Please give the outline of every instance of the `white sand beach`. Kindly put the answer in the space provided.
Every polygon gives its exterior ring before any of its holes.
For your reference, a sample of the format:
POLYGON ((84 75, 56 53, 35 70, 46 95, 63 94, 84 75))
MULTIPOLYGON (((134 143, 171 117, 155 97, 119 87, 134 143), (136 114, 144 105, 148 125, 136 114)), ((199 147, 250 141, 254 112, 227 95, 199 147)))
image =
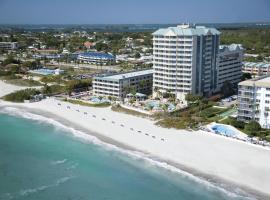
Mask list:
POLYGON ((18 86, 6 83, 4 81, 0 80, 0 97, 2 97, 6 95, 15 91, 21 90, 26 88, 28 87, 18 86))
POLYGON ((37 109, 43 112, 50 113, 70 122, 71 128, 73 124, 89 131, 90 134, 94 132, 99 134, 114 141, 146 153, 150 156, 159 159, 172 163, 181 168, 188 171, 195 171, 207 177, 212 177, 244 187, 270 196, 270 150, 265 148, 232 139, 201 131, 192 132, 184 130, 166 129, 154 125, 154 121, 111 111, 111 108, 95 108, 76 105, 56 100, 52 98, 35 103, 31 103, 17 104, 0 101, 0 106, 22 106, 28 109, 37 109))

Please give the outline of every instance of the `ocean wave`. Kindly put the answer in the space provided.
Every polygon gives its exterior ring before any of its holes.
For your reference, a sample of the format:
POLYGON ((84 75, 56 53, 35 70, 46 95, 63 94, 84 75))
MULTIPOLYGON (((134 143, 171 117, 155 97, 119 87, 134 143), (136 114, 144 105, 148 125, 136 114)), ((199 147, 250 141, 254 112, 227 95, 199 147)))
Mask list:
POLYGON ((59 185, 64 183, 73 178, 75 177, 73 176, 66 176, 68 177, 63 177, 55 181, 55 183, 48 185, 41 186, 36 188, 25 189, 20 191, 19 194, 19 196, 27 196, 33 193, 35 193, 46 190, 46 189, 59 186, 59 185))
POLYGON ((75 176, 69 176, 65 177, 62 177, 58 179, 53 183, 48 185, 44 185, 34 188, 30 188, 21 190, 18 192, 13 194, 9 193, 4 194, 1 199, 9 200, 16 199, 20 199, 22 197, 26 197, 32 194, 47 190, 47 189, 51 188, 56 187, 66 182, 71 179, 75 178, 75 176))
MULTIPOLYGON (((56 127, 57 129, 70 132, 74 137, 86 142, 99 146, 108 151, 112 151, 120 153, 128 156, 132 158, 133 160, 142 161, 146 164, 160 168, 165 169, 171 172, 176 173, 184 177, 194 181, 200 184, 205 186, 209 190, 216 190, 221 192, 230 197, 235 198, 243 198, 247 200, 255 200, 256 198, 248 194, 239 188, 232 188, 225 184, 217 183, 212 182, 211 180, 207 180, 203 178, 194 175, 186 171, 182 170, 167 163, 156 159, 142 152, 128 150, 124 149, 112 144, 106 143, 94 136, 75 129, 67 126, 51 118, 48 118, 41 115, 34 114, 18 108, 10 107, 5 107, 1 109, 0 108, 0 112, 17 117, 25 118, 31 120, 38 121, 39 123, 43 123, 50 124, 56 127)), ((25 194, 33 192, 30 188, 30 190, 24 192, 25 194)), ((59 165, 61 162, 65 162, 65 160, 56 161, 59 165)), ((76 168, 77 164, 73 164, 75 165, 71 168, 76 168)), ((42 189, 47 189, 45 188, 37 188, 37 190, 42 189)))
POLYGON ((60 160, 52 161, 51 164, 54 165, 58 165, 63 164, 68 160, 66 159, 62 159, 64 160, 60 160))

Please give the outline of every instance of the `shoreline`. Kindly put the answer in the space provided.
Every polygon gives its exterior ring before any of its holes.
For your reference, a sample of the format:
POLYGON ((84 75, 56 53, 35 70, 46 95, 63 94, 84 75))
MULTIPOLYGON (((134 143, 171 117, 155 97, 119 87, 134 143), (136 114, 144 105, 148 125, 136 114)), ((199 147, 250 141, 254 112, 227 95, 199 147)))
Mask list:
MULTIPOLYGON (((160 162, 164 162, 169 165, 175 167, 196 177, 201 178, 206 181, 216 184, 223 183, 231 188, 237 187, 244 190, 249 194, 265 199, 269 198, 270 194, 270 191, 266 190, 264 191, 256 189, 244 184, 235 177, 235 181, 225 179, 226 176, 218 176, 219 174, 213 174, 205 172, 198 167, 190 166, 180 162, 176 159, 174 160, 169 156, 163 155, 165 154, 159 155, 161 154, 151 152, 151 147, 148 152, 147 149, 137 148, 138 146, 131 144, 135 143, 132 141, 128 143, 122 142, 126 139, 121 140, 108 134, 98 130, 97 126, 96 129, 92 126, 82 126, 83 120, 79 122, 75 122, 77 115, 70 118, 70 117, 60 114, 65 114, 70 111, 73 114, 78 114, 82 118, 86 116, 82 113, 76 111, 77 108, 86 110, 90 110, 94 113, 95 112, 97 118, 100 118, 100 114, 108 112, 108 109, 104 108, 88 108, 64 102, 62 102, 53 99, 49 99, 38 103, 27 104, 23 103, 23 104, 12 103, 0 101, 0 107, 3 106, 19 108, 30 112, 31 113, 36 114, 50 118, 55 120, 68 127, 81 131, 86 134, 94 136, 101 140, 101 141, 126 150, 135 152, 139 152, 143 154, 148 158, 160 162), (68 105, 72 107, 72 111, 65 109, 65 111, 57 112, 50 109, 52 105, 54 105, 55 109, 68 105), (57 105, 58 102, 62 105, 57 105), (46 108, 49 103, 50 106, 46 108)), ((227 142, 241 145, 241 141, 230 141, 229 138, 223 138, 219 136, 204 133, 194 132, 190 132, 183 130, 168 129, 165 131, 176 134, 172 132, 179 132, 178 135, 181 136, 188 134, 192 134, 192 136, 205 136, 213 138, 227 142), (183 132, 183 135, 180 133, 183 132)), ((134 128, 136 125, 136 116, 129 116, 125 114, 114 113, 117 115, 123 116, 124 114, 128 118, 134 118, 134 128)), ((158 146, 162 144, 162 149, 165 150, 164 144, 168 141, 166 137, 165 142, 159 141, 158 146)), ((250 145, 248 148, 257 149, 255 150, 266 151, 250 145)), ((108 119, 104 120, 99 119, 101 122, 108 123, 108 119)), ((146 119, 138 118, 141 120, 147 121, 147 123, 153 123, 146 119)), ((120 127, 119 125, 118 129, 123 129, 126 127, 120 127)), ((268 186, 270 183, 270 178, 267 183, 268 186)), ((165 128, 155 127, 158 129, 163 129, 165 128)), ((129 133, 128 136, 132 140, 131 136, 129 133)), ((270 156, 270 152, 267 152, 268 156, 270 156)), ((155 140, 158 138, 149 138, 155 140)), ((105 126, 105 130, 109 131, 105 126)), ((116 119, 114 123, 117 123, 116 119)), ((140 130, 143 132, 145 130, 140 130)), ((178 155, 176 154, 174 158, 178 155)), ((190 140, 191 138, 187 138, 190 140)), ((203 162, 200 164, 204 164, 203 162)), ((215 162, 214 160, 211 161, 215 162)))

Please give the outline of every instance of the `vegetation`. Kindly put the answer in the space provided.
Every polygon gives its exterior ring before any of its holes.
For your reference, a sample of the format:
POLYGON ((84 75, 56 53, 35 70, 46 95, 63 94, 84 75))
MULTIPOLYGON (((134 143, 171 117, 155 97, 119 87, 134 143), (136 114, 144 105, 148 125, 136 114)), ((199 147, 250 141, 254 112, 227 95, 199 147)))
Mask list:
POLYGON ((51 96, 52 95, 61 94, 59 93, 64 93, 66 92, 66 88, 65 86, 57 85, 52 85, 50 86, 46 84, 45 85, 42 89, 42 93, 45 95, 51 96))
POLYGON ((79 91, 83 90, 87 90, 88 88, 88 87, 92 86, 92 80, 90 79, 87 79, 83 80, 74 80, 68 81, 66 85, 67 91, 70 95, 72 91, 81 90, 79 91))
MULTIPOLYGON (((269 56, 270 54, 270 45, 269 47, 270 41, 270 29, 237 29, 233 30, 220 30, 222 31, 221 38, 221 44, 225 44, 238 43, 243 44, 246 53, 257 54, 259 54, 263 56, 269 56)), ((256 59, 261 59, 260 57, 256 59)))
POLYGON ((130 115, 142 117, 146 117, 148 118, 151 116, 140 112, 129 109, 124 108, 119 105, 115 105, 111 107, 111 111, 112 110, 116 112, 124 113, 130 115))
POLYGON ((259 131, 260 133, 261 128, 260 124, 258 122, 254 121, 250 121, 249 123, 245 124, 244 128, 245 132, 252 136, 256 136, 259 131))
POLYGON ((244 81, 252 78, 252 75, 249 73, 243 73, 242 78, 241 76, 241 81, 244 81))
POLYGON ((41 82, 46 83, 59 83, 60 84, 62 82, 61 75, 46 75, 48 76, 43 76, 40 80, 41 82))
POLYGON ((261 139, 262 139, 266 140, 270 142, 270 130, 261 128, 260 124, 258 122, 254 121, 250 121, 249 123, 245 123, 234 118, 230 117, 229 117, 225 119, 220 122, 226 124, 233 126, 241 131, 245 133, 251 137, 258 137, 261 139))
POLYGON ((7 101, 18 102, 24 102, 24 100, 30 100, 30 99, 33 95, 40 94, 40 91, 39 91, 35 89, 26 89, 24 90, 20 90, 7 95, 2 98, 5 98, 3 99, 7 101))
POLYGON ((94 104, 90 103, 82 102, 84 101, 69 99, 64 100, 66 101, 74 104, 83 105, 81 106, 96 107, 101 107, 99 108, 105 107, 109 107, 110 105, 111 104, 107 102, 94 104))
POLYGON ((21 86, 31 87, 36 86, 42 86, 42 84, 40 82, 30 79, 31 80, 27 79, 16 78, 14 79, 6 79, 6 82, 10 84, 21 86))
POLYGON ((221 88, 221 92, 223 96, 224 97, 228 97, 234 94, 235 94, 235 89, 232 84, 228 81, 225 81, 221 88))
POLYGON ((189 107, 186 108, 181 110, 175 111, 170 113, 158 114, 155 116, 157 120, 157 125, 168 128, 184 129, 185 128, 197 128, 202 125, 206 124, 210 122, 216 121, 220 119, 220 114, 227 111, 229 109, 225 109, 213 107, 216 104, 213 102, 205 100, 207 99, 202 99, 201 97, 189 95, 187 98, 188 99, 193 103, 189 103, 189 107))
POLYGON ((201 96, 189 94, 186 94, 185 99, 187 102, 191 103, 199 101, 203 99, 203 97, 201 96))

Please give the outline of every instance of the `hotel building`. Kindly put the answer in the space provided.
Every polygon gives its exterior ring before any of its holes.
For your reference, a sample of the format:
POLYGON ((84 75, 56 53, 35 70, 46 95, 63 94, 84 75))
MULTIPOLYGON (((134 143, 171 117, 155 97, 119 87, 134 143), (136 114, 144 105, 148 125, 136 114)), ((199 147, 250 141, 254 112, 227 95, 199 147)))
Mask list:
POLYGON ((151 94, 152 90, 153 70, 151 69, 149 70, 144 70, 125 73, 118 74, 114 75, 101 75, 93 78, 93 91, 94 95, 101 96, 110 96, 119 98, 123 98, 133 89, 137 92, 145 94, 151 94))
POLYGON ((238 84, 238 120, 242 121, 247 122, 251 120, 255 120, 260 123, 260 125, 264 128, 270 128, 270 76, 263 76, 255 79, 243 81, 238 84))
POLYGON ((219 48, 218 60, 217 69, 217 85, 216 92, 219 92, 221 88, 225 81, 229 81, 231 83, 237 88, 237 84, 241 81, 242 74, 242 70, 243 62, 242 63, 243 57, 243 49, 242 45, 238 44, 232 44, 230 45, 220 45, 219 48))
POLYGON ((154 71, 153 80, 153 85, 154 91, 153 96, 157 96, 156 90, 162 93, 169 92, 174 93, 177 99, 181 99, 184 100, 185 94, 190 93, 196 95, 210 96, 215 90, 217 85, 217 62, 219 47, 219 38, 220 32, 213 28, 208 28, 201 26, 179 25, 180 26, 160 29, 153 33, 153 67, 154 71))

